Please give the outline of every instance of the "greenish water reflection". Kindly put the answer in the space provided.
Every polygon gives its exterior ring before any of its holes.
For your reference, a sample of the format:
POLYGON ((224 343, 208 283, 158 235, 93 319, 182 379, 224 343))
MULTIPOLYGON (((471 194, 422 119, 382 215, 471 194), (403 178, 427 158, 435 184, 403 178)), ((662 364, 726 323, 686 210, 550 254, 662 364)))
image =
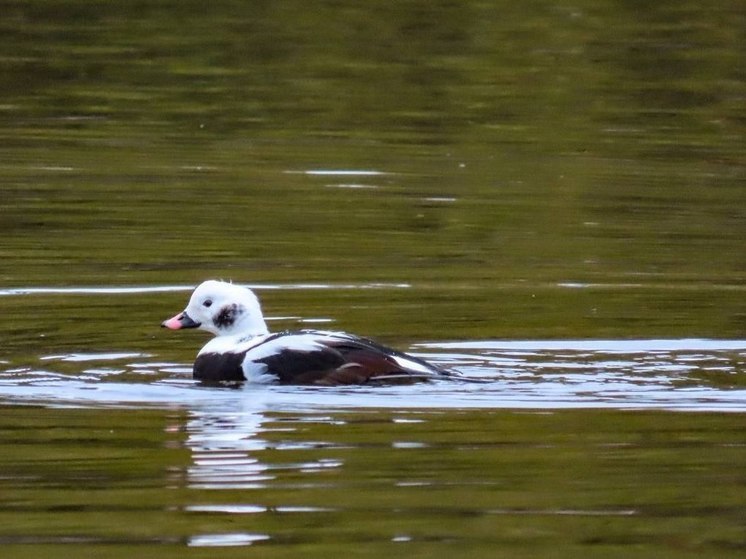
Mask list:
POLYGON ((733 415, 602 411, 515 412, 511 411, 432 412, 378 411, 335 413, 249 413, 236 410, 62 410, 4 406, 0 411, 0 442, 5 450, 0 458, 0 540, 10 557, 26 557, 49 551, 117 557, 133 552, 171 556, 245 556, 249 544, 263 557, 322 556, 351 550, 366 557, 405 553, 416 557, 474 556, 491 558, 498 550, 518 558, 549 554, 562 557, 588 553, 612 557, 740 556, 745 545, 742 521, 745 511, 741 466, 746 458, 743 419, 733 415))
MULTIPOLYGON (((0 288, 193 285, 209 277, 277 286, 317 283, 340 288, 259 291, 275 327, 299 327, 316 318, 403 348, 418 342, 569 338, 743 338, 746 325, 744 247, 746 224, 743 46, 744 13, 740 2, 491 2, 210 2, 0 2, 0 288), (383 289, 344 289, 379 283, 409 286, 383 289)), ((99 399, 119 389, 103 372, 49 356, 122 352, 145 364, 120 376, 126 403, 149 391, 160 361, 186 367, 200 343, 157 335, 157 324, 184 304, 184 293, 0 295, 4 399, 0 412, 0 543, 5 557, 50 557, 64 551, 93 556, 242 556, 283 557, 340 555, 429 557, 463 555, 653 557, 726 557, 744 554, 743 415, 574 410, 530 414, 504 410, 395 413, 389 410, 251 412, 186 404, 166 389, 164 409, 107 409, 99 399), (13 406, 14 380, 45 408, 13 406)), ((666 395, 692 388, 724 394, 735 409, 743 375, 743 352, 732 352, 695 371, 658 372, 655 354, 633 359, 663 377, 666 395)), ((629 385, 645 382, 635 367, 629 385)))
POLYGON ((731 338, 743 334, 743 233, 746 229, 743 138, 742 11, 731 1, 708 8, 694 2, 640 4, 583 2, 568 6, 477 2, 397 3, 342 7, 335 3, 217 2, 208 12, 198 3, 120 5, 34 2, 2 3, 0 156, 2 283, 6 285, 151 284, 196 283, 211 275, 243 281, 404 281, 433 286, 430 300, 464 298, 466 322, 477 321, 491 300, 507 312, 516 334, 594 336, 598 330, 616 335, 701 335, 731 338), (568 320, 564 328, 556 320, 577 306, 576 297, 588 299, 592 309, 611 299, 631 313, 630 322, 568 320), (561 282, 603 284, 604 290, 578 296, 544 289, 561 282), (374 171, 378 174, 310 174, 318 170, 374 171), (545 304, 512 306, 530 293, 545 304), (642 286, 629 292, 615 289, 628 283, 642 286), (649 323, 666 316, 663 327, 649 323))

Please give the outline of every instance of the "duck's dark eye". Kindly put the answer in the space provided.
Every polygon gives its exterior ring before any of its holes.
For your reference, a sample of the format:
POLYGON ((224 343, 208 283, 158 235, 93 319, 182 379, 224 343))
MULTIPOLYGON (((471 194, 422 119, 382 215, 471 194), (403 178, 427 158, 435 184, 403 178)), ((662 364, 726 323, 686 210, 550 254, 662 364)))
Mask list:
POLYGON ((204 306, 209 308, 212 304, 213 303, 211 299, 208 299, 203 302, 203 306, 204 306))

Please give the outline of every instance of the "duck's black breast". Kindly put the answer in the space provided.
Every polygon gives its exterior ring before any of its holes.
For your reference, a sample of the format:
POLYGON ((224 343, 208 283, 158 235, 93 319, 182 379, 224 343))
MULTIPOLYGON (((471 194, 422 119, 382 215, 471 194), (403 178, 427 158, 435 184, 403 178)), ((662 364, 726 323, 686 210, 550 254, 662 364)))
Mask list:
POLYGON ((209 382, 230 381, 246 381, 242 366, 246 352, 233 353, 231 352, 223 353, 207 353, 198 355, 193 365, 193 378, 209 382))

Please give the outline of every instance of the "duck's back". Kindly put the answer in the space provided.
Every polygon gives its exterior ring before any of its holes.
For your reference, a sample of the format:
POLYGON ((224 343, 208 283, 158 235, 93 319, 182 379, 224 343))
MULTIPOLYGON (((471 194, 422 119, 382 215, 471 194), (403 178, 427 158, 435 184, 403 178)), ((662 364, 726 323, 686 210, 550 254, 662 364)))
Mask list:
POLYGON ((232 347, 224 346, 218 351, 210 351, 210 344, 199 354, 194 365, 194 377, 206 381, 239 381, 243 380, 264 383, 334 385, 343 384, 361 384, 369 382, 405 382, 449 376, 449 373, 417 358, 381 345, 370 340, 342 333, 308 330, 271 334, 236 344, 232 347))

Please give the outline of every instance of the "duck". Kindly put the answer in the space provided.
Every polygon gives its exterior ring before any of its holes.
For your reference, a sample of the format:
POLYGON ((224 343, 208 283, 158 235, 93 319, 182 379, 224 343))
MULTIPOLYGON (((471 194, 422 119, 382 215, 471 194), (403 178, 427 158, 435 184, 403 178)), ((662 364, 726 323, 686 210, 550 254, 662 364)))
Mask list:
POLYGON ((193 365, 193 377, 205 383, 244 382, 263 384, 289 384, 329 386, 377 383, 381 384, 422 381, 451 377, 450 372, 409 354, 387 347, 369 339, 342 332, 315 330, 286 331, 271 333, 266 324, 258 297, 251 289, 238 284, 208 279, 195 288, 185 309, 160 325, 172 330, 199 328, 214 335, 199 351, 193 365))

